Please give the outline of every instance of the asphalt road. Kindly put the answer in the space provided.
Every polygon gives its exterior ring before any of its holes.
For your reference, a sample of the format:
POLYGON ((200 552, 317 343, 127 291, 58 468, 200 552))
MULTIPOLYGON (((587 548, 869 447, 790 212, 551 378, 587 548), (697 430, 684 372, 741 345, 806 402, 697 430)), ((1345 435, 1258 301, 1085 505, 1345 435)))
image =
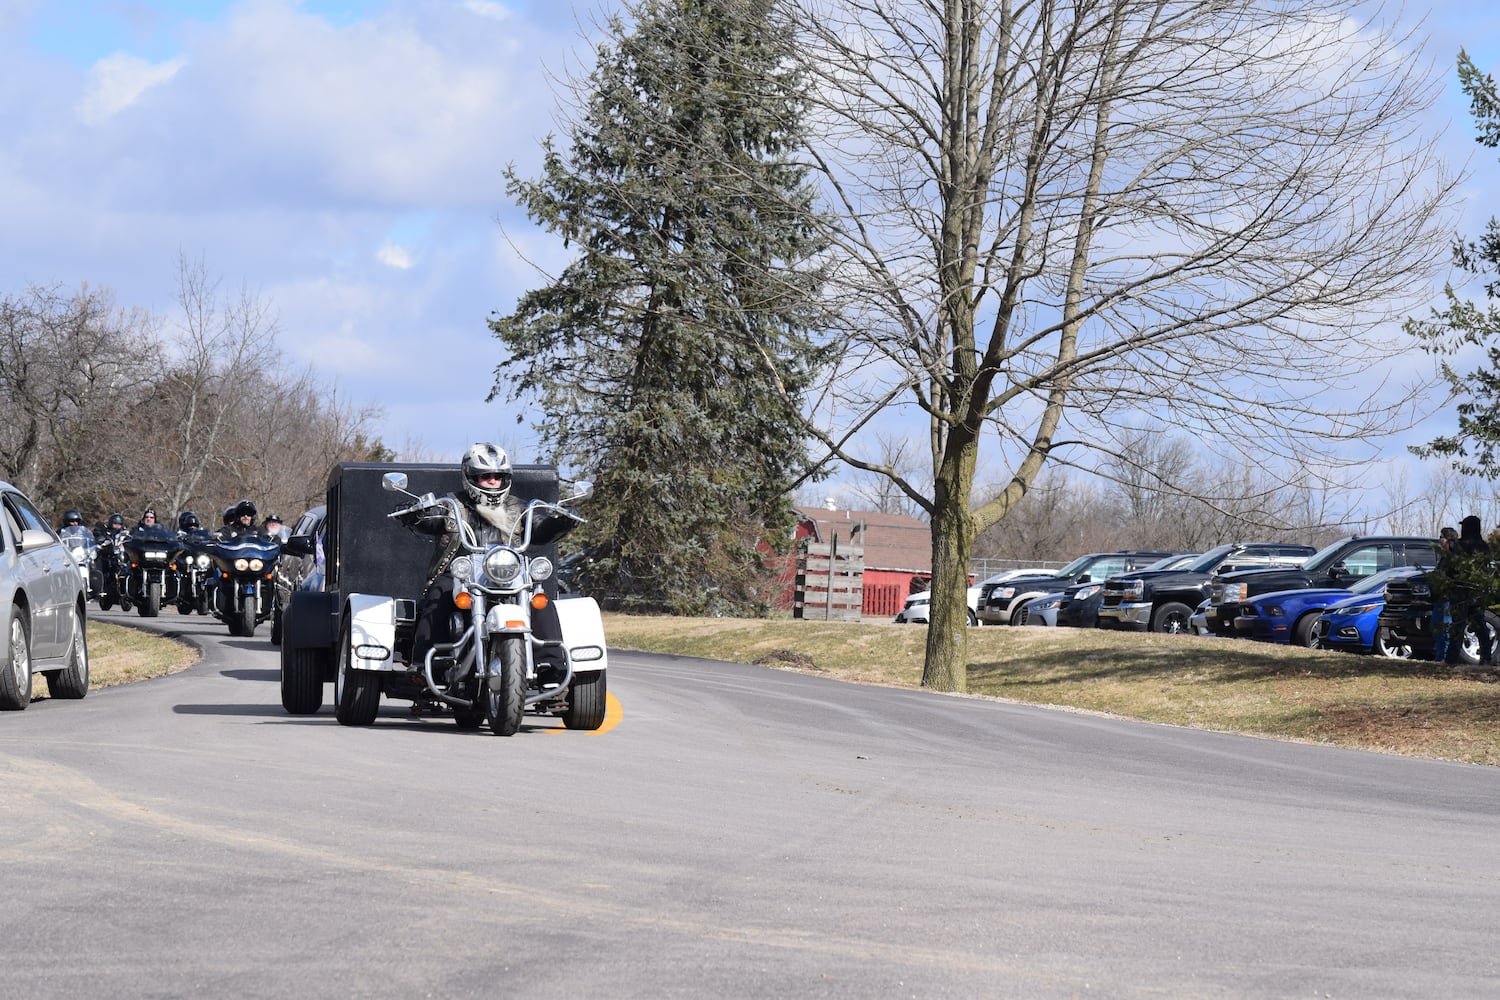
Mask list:
POLYGON ((317 717, 288 717, 279 706, 276 652, 265 636, 236 640, 214 621, 168 613, 154 623, 202 645, 203 661, 185 673, 0 715, 0 997, 83 997, 1491 997, 1500 995, 1499 769, 1278 743, 930 693, 863 687, 763 668, 615 652, 611 659, 612 716, 606 732, 580 734, 533 715, 513 739, 466 732, 388 701, 371 729, 340 728, 327 705, 317 717))

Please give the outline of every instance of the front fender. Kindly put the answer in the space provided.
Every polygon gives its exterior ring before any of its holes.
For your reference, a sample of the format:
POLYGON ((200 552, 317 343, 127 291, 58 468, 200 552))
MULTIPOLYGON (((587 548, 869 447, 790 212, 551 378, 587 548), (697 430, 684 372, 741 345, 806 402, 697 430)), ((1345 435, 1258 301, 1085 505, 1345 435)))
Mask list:
POLYGON ((345 602, 345 617, 349 624, 350 666, 357 669, 391 671, 402 669, 394 657, 397 601, 387 595, 349 594, 345 602))
POLYGON ((554 602, 562 630, 564 643, 575 673, 607 670, 607 651, 601 613, 597 601, 588 597, 566 597, 554 602))

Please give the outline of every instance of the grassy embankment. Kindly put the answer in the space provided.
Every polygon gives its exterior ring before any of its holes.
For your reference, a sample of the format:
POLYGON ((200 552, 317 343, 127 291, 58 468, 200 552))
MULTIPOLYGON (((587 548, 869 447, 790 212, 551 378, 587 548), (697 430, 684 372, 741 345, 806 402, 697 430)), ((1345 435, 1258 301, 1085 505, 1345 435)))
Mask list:
MULTIPOLYGON (((1500 763, 1500 679, 1494 671, 1460 670, 1425 661, 1407 661, 1286 647, 1240 640, 1123 633, 1102 630, 988 627, 969 630, 969 694, 1075 708, 1161 723, 1492 765, 1500 763)), ((608 615, 605 625, 610 646, 804 670, 851 681, 907 687, 920 686, 926 628, 882 623, 836 623, 782 619, 761 621, 608 615)))

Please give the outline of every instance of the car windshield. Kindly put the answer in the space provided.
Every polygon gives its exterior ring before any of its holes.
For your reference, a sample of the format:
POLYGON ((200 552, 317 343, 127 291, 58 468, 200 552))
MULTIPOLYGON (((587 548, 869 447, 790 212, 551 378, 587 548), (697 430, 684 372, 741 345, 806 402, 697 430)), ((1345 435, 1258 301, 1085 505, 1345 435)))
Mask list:
POLYGON ((1100 557, 1091 554, 1079 557, 1074 560, 1059 570, 1055 571, 1055 576, 1060 578, 1077 576, 1100 557))
POLYGON ((1381 571, 1361 579, 1347 588, 1352 594, 1359 594, 1382 591, 1387 583, 1393 578, 1411 575, 1418 571, 1413 567, 1401 566, 1381 571))
POLYGON ((1180 569, 1188 568, 1190 564, 1201 557, 1196 553, 1185 553, 1167 557, 1143 567, 1143 571, 1150 571, 1180 569))
POLYGON ((1331 544, 1307 559, 1299 568, 1304 571, 1317 572, 1327 568, 1336 559, 1350 540, 1344 539, 1331 544))
POLYGON ((1189 571, 1200 572, 1209 572, 1216 568, 1224 559, 1228 555, 1235 550, 1235 546, 1230 543, 1212 548, 1193 558, 1190 563, 1179 568, 1189 571))

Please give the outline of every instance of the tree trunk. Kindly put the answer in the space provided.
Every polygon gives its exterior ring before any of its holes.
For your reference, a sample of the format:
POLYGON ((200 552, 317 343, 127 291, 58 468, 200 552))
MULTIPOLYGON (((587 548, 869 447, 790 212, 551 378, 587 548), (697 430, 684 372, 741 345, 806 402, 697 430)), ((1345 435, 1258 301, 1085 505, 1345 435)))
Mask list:
POLYGON ((935 485, 935 502, 931 523, 933 576, 922 686, 945 692, 964 693, 967 689, 967 645, 968 629, 967 606, 968 567, 976 530, 969 504, 979 443, 969 434, 952 434, 943 455, 935 485))

